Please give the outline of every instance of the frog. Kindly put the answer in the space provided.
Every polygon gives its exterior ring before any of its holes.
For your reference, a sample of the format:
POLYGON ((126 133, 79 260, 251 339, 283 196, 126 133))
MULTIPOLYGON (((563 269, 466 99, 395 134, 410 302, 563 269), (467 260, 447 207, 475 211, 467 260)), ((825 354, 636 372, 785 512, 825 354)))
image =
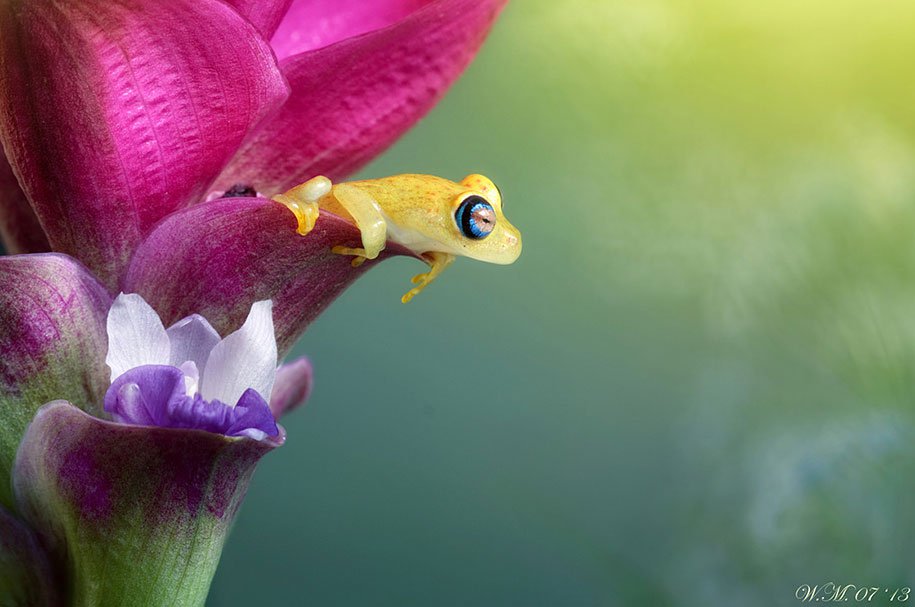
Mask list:
POLYGON ((286 206, 295 216, 297 223, 296 232, 305 237, 313 229, 322 211, 327 211, 354 224, 360 231, 362 247, 333 246, 332 253, 352 257, 351 265, 357 267, 366 261, 376 259, 389 241, 409 250, 430 266, 429 271, 412 277, 413 287, 400 300, 406 304, 422 291, 460 256, 485 262, 503 265, 514 263, 520 255, 522 246, 520 232, 504 217, 502 194, 490 178, 473 173, 457 182, 433 175, 403 174, 387 177, 335 184, 325 176, 315 177, 271 199, 286 206))

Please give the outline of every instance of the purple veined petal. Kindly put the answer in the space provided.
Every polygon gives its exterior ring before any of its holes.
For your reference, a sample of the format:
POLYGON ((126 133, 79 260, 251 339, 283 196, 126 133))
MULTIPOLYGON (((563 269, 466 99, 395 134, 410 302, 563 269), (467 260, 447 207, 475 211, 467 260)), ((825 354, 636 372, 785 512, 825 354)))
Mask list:
POLYGON ((248 388, 234 406, 229 406, 219 401, 207 401, 201 395, 176 397, 168 405, 168 427, 204 430, 231 437, 246 437, 261 441, 269 437, 274 438, 280 435, 281 431, 265 399, 255 390, 248 388))
POLYGON ((0 145, 0 240, 8 254, 38 253, 50 251, 50 247, 46 236, 29 204, 27 199, 10 167, 0 145))
POLYGON ((53 402, 41 407, 25 435, 16 457, 13 485, 19 510, 30 526, 40 533, 53 558, 64 561, 70 576, 71 601, 78 605, 135 605, 137 597, 154 597, 160 605, 203 605, 225 539, 259 459, 283 442, 282 432, 276 439, 257 441, 194 430, 132 426, 98 419, 65 402, 53 402))
POLYGON ((136 294, 121 293, 113 302, 109 311, 106 326, 108 338, 108 346, 106 362, 111 371, 111 382, 130 369, 143 365, 169 364, 171 349, 169 336, 158 315, 143 298, 136 294))
POLYGON ((0 139, 11 164, 54 249, 78 258, 113 290, 136 245, 159 220, 172 211, 204 197, 210 185, 253 126, 279 106, 289 93, 270 47, 251 24, 221 0, 109 0, 18 0, 0 4, 0 139))
POLYGON ((198 314, 194 314, 177 322, 166 330, 170 341, 170 354, 168 364, 175 366, 179 366, 186 362, 190 361, 194 363, 198 372, 202 373, 212 350, 220 341, 220 337, 207 320, 198 314))
POLYGON ((184 373, 178 368, 166 365, 145 365, 129 370, 113 381, 104 398, 104 408, 116 422, 138 425, 164 427, 182 427, 170 424, 168 418, 168 406, 170 402, 185 397, 184 373))
POLYGON ((200 393, 207 400, 217 400, 232 406, 242 397, 246 390, 252 388, 265 399, 270 397, 275 379, 278 355, 272 313, 273 305, 270 300, 256 301, 251 307, 246 320, 241 328, 225 337, 213 348, 200 381, 200 393))
POLYGON ((433 0, 390 26, 284 59, 281 65, 293 92, 278 114, 259 127, 216 182, 223 191, 234 183, 246 183, 270 197, 320 174, 337 181, 351 174, 389 146, 433 107, 473 58, 506 0, 433 0))
POLYGON ((10 506, 12 502, 8 480, 13 458, 22 435, 37 409, 45 403, 63 396, 91 412, 101 413, 101 403, 109 382, 109 373, 104 361, 107 344, 105 322, 111 299, 107 292, 86 269, 73 259, 58 253, 0 257, 0 504, 10 506))
POLYGON ((274 416, 265 399, 256 391, 250 388, 244 392, 235 405, 233 412, 236 416, 233 422, 224 433, 228 436, 245 436, 257 440, 262 440, 267 436, 273 436, 280 432, 274 416))
POLYGON ((3 605, 17 606, 54 607, 61 604, 61 598, 58 594, 59 584, 46 553, 35 534, 25 525, 0 505, 0 596, 3 600, 3 605))
POLYGON ((125 288, 142 295, 168 323, 196 312, 208 319, 217 331, 224 335, 241 326, 254 302, 269 299, 274 302, 273 316, 279 356, 283 356, 309 324, 357 278, 380 261, 393 255, 414 255, 407 250, 391 243, 378 258, 353 269, 350 258, 332 253, 332 245, 359 246, 360 234, 353 225, 331 214, 323 212, 313 231, 304 237, 297 234, 295 217, 285 206, 265 198, 228 198, 195 205, 174 214, 161 223, 138 249, 125 280, 125 288))
POLYGON ((270 409, 277 420, 283 415, 305 403, 309 398, 313 385, 313 369, 309 359, 301 357, 280 366, 277 372, 275 384, 270 399, 270 409))
POLYGON ((104 408, 116 422, 133 425, 166 428, 195 429, 230 436, 248 436, 259 440, 268 436, 277 438, 280 432, 266 400, 254 389, 244 390, 239 399, 230 406, 217 400, 208 400, 199 394, 188 396, 184 388, 184 373, 178 368, 166 365, 146 365, 132 369, 114 381, 105 396, 104 408))
POLYGON ((389 26, 403 19, 413 12, 432 2, 434 0, 375 0, 369 3, 362 0, 293 0, 271 39, 271 44, 280 59, 333 44, 339 41, 389 26))
POLYGON ((274 33, 287 12, 292 0, 224 0, 230 5, 234 7, 238 12, 252 23, 265 39, 269 40, 274 33))

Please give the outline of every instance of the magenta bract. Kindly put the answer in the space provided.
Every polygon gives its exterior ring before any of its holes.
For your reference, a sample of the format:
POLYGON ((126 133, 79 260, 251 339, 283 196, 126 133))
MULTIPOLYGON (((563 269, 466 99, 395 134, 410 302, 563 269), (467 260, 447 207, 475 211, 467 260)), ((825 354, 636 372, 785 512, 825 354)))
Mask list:
MULTIPOLYGON (((151 605, 201 605, 226 533, 258 459, 283 442, 284 432, 272 420, 305 401, 312 385, 311 365, 304 358, 278 368, 272 393, 243 401, 245 408, 227 414, 193 394, 157 400, 158 409, 129 390, 109 393, 110 418, 101 406, 111 381, 105 320, 117 292, 140 293, 167 325, 199 313, 223 336, 239 328, 255 301, 271 300, 277 350, 284 355, 313 319, 359 276, 384 258, 412 253, 391 245, 378 259, 353 268, 349 258, 331 253, 333 245, 357 246, 361 236, 352 224, 325 212, 307 238, 296 235, 294 215, 269 197, 319 174, 343 179, 389 146, 432 107, 472 59, 506 0, 76 0, 8 0, 0 3, 0 233, 6 252, 23 254, 0 258, 0 506, 0 527, 16 531, 17 543, 0 546, 0 574, 20 575, 4 565, 4 554, 18 554, 34 539, 47 549, 51 571, 29 568, 51 586, 65 577, 72 604, 123 604, 140 595, 151 605), (231 188, 249 197, 221 199, 210 194, 231 188)), ((161 371, 131 380, 159 398, 161 371)))
MULTIPOLYGON (((34 252, 42 250, 44 239, 22 232, 25 224, 32 233, 40 222, 52 249, 78 258, 110 288, 115 290, 136 248, 164 216, 205 199, 208 192, 243 182, 270 196, 319 174, 343 179, 387 147, 427 112, 469 63, 506 0, 381 0, 377 2, 292 2, 277 0, 235 0, 239 13, 220 0, 124 0, 100 3, 89 0, 11 0, 0 5, 0 138, 8 160, 39 222, 24 217, 2 231, 11 250, 34 252), (274 30, 270 43, 263 37, 274 30)), ((5 217, 23 216, 22 193, 3 187, 4 168, 0 165, 0 210, 5 217)))

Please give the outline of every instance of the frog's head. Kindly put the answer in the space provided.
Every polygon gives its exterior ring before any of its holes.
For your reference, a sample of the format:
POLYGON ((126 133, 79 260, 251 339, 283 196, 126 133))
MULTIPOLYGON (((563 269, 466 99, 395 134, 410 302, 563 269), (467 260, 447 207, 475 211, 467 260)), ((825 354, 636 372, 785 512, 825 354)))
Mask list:
POLYGON ((461 254, 481 261, 499 264, 511 264, 519 257, 522 247, 520 232, 504 217, 501 193, 492 181, 482 175, 474 174, 464 178, 460 183, 465 189, 453 202, 453 218, 455 227, 459 235, 461 254))

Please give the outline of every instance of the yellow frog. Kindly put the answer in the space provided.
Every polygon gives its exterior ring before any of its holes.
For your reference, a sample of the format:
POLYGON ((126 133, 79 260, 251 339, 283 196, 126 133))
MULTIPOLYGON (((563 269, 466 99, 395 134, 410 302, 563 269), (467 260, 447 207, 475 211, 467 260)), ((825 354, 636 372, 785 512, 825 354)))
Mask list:
POLYGON ((353 265, 357 266, 367 259, 375 259, 389 240, 405 247, 418 255, 430 265, 430 271, 416 276, 411 281, 417 285, 402 297, 402 302, 407 303, 433 281, 458 255, 498 264, 512 264, 519 256, 522 248, 520 232, 503 217, 501 193, 489 179, 481 175, 469 175, 458 183, 431 175, 407 174, 378 179, 334 184, 325 176, 316 177, 272 199, 288 207, 296 215, 299 234, 306 235, 312 230, 321 208, 350 221, 361 231, 362 248, 333 247, 333 253, 354 256, 353 265))

